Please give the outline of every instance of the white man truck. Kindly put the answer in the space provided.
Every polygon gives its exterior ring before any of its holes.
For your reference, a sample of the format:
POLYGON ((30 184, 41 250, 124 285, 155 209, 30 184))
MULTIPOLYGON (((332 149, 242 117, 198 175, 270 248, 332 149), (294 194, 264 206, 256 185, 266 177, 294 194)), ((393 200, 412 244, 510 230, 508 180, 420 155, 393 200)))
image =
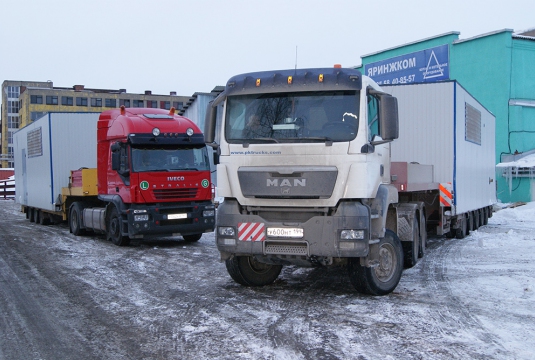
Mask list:
POLYGON ((356 69, 330 68, 258 72, 234 76, 227 83, 225 89, 209 106, 205 126, 205 139, 216 151, 218 194, 225 200, 219 205, 216 222, 216 243, 232 280, 246 286, 263 286, 275 281, 284 265, 311 266, 346 266, 352 283, 359 292, 375 295, 386 295, 396 288, 404 268, 414 266, 426 250, 427 232, 460 238, 488 222, 495 199, 494 117, 455 81, 439 84, 416 84, 414 88, 389 87, 386 91, 356 69), (390 93, 403 97, 398 110, 398 99, 390 93), (419 97, 411 96, 416 91, 419 97))

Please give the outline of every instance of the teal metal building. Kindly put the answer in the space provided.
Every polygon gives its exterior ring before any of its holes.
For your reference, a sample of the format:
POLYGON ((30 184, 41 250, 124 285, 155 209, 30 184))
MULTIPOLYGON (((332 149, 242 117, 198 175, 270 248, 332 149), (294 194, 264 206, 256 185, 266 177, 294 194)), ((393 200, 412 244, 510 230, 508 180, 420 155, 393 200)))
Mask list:
MULTIPOLYGON (((500 30, 466 39, 459 39, 460 32, 452 32, 421 40, 362 56, 362 65, 357 68, 379 83, 392 85, 419 82, 433 82, 447 80, 456 80, 486 108, 496 116, 496 160, 501 165, 497 169, 496 176, 497 198, 504 203, 523 201, 535 201, 535 159, 529 162, 528 158, 535 158, 535 29, 516 32, 510 29, 500 30)), ((457 156, 471 156, 471 154, 457 154, 457 156)))

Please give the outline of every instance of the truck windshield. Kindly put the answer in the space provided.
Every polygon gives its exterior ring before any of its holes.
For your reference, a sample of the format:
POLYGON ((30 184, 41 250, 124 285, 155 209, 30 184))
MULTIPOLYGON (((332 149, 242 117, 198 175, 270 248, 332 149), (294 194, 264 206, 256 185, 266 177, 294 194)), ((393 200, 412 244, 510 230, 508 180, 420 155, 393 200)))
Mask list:
POLYGON ((150 147, 133 147, 131 151, 132 165, 132 172, 139 172, 168 171, 203 171, 210 170, 210 166, 207 149, 204 145, 203 147, 185 147, 178 149, 174 148, 150 147))
POLYGON ((230 143, 264 143, 269 142, 278 143, 332 141, 336 142, 349 141, 355 138, 358 130, 358 112, 359 106, 358 91, 325 91, 323 92, 289 93, 255 94, 232 96, 228 97, 226 107, 225 138, 230 143))

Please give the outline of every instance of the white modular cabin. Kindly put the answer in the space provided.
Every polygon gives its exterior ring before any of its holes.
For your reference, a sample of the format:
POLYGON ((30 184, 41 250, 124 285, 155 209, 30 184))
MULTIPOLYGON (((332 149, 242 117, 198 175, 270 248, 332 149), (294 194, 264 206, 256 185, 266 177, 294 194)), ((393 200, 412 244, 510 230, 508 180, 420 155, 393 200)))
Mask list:
POLYGON ((433 182, 438 183, 450 183, 453 194, 453 215, 476 210, 496 203, 495 156, 495 116, 483 106, 456 81, 443 82, 402 85, 381 86, 384 91, 396 97, 398 101, 399 121, 399 138, 391 142, 391 161, 433 165, 433 182))
POLYGON ((16 202, 23 205, 51 211, 60 211, 55 205, 61 195, 61 189, 69 184, 70 171, 82 168, 97 168, 97 123, 100 113, 60 113, 50 112, 13 134, 15 172, 17 181, 15 186, 16 202))

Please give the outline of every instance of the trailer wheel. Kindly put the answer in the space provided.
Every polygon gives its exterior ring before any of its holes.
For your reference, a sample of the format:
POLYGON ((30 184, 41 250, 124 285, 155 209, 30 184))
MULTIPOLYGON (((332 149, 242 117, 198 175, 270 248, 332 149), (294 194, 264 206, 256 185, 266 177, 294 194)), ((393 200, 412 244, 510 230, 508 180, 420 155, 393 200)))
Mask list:
POLYGON ((40 211, 39 212, 39 222, 41 225, 45 225, 45 226, 50 224, 50 218, 48 214, 44 212, 40 211))
POLYGON ((474 212, 473 210, 474 227, 473 231, 479 229, 480 225, 480 214, 479 210, 475 210, 474 212))
POLYGON ((69 216, 69 224, 70 232, 74 234, 76 236, 82 235, 86 232, 82 229, 81 221, 82 217, 82 209, 81 205, 77 202, 74 202, 71 207, 70 209, 69 216))
POLYGON ((191 235, 183 235, 183 239, 187 242, 196 242, 201 239, 202 235, 203 234, 195 234, 191 235))
POLYGON ((408 242, 406 241, 402 242, 402 246, 404 251, 404 268, 411 268, 416 265, 418 260, 419 250, 419 236, 420 238, 419 231, 418 222, 416 218, 413 220, 412 235, 412 241, 408 242))
POLYGON ((374 267, 361 266, 359 258, 350 258, 348 264, 348 270, 350 281, 358 292, 373 295, 385 295, 391 293, 396 287, 400 280, 403 268, 403 251, 398 237, 391 230, 386 230, 385 237, 380 240, 379 245, 379 264, 374 267))
POLYGON ((468 226, 469 228, 468 219, 469 221, 468 215, 464 215, 461 224, 461 228, 456 229, 456 238, 459 239, 463 239, 468 233, 468 226))
POLYGON ((277 279, 282 269, 282 265, 275 265, 260 263, 250 256, 235 256, 225 261, 228 273, 235 282, 245 286, 263 286, 271 284, 277 279))
POLYGON ((420 234, 419 241, 419 247, 418 256, 419 258, 423 258, 425 254, 427 246, 427 234, 426 227, 424 224, 424 229, 425 229, 422 233, 421 229, 421 225, 426 223, 426 221, 425 212, 422 212, 418 226, 420 230, 419 233, 420 234))
POLYGON ((489 209, 488 208, 484 208, 483 211, 483 225, 488 225, 489 211, 489 209))
POLYGON ((109 218, 107 230, 107 235, 108 239, 112 241, 112 243, 118 246, 125 246, 129 244, 130 240, 128 236, 122 236, 122 219, 117 209, 113 207, 109 218))
POLYGON ((33 208, 28 208, 29 216, 29 221, 31 222, 35 222, 35 209, 33 208))
POLYGON ((34 217, 34 221, 35 223, 39 223, 40 221, 40 210, 36 209, 33 210, 34 217))

